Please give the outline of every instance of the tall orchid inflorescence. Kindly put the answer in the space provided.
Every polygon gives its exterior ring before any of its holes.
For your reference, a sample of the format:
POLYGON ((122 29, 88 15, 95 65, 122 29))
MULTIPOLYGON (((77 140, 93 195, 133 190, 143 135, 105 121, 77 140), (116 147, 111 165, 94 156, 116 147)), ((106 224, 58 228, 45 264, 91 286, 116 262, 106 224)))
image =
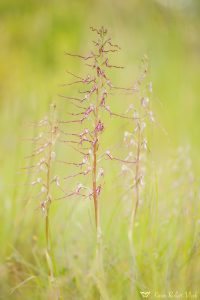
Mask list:
MULTIPOLYGON (((48 257, 48 262, 50 259, 50 243, 49 220, 49 213, 50 207, 54 197, 54 186, 60 188, 59 176, 55 175, 54 172, 53 167, 56 156, 55 148, 57 139, 59 134, 57 117, 56 112, 56 105, 51 103, 49 114, 33 126, 36 128, 37 134, 34 138, 29 139, 34 145, 33 151, 31 155, 26 158, 31 159, 31 166, 24 168, 30 171, 30 169, 34 177, 30 185, 35 188, 33 189, 37 192, 36 197, 40 202, 41 211, 45 219, 45 227, 46 249, 46 254, 48 257)), ((50 271, 52 274, 52 269, 50 271)))
POLYGON ((147 123, 154 123, 155 119, 154 114, 151 108, 152 82, 148 82, 147 78, 148 70, 148 60, 146 56, 142 60, 143 70, 139 78, 134 85, 136 93, 135 94, 134 102, 129 105, 127 112, 128 114, 132 114, 133 123, 130 124, 130 131, 125 131, 123 139, 125 145, 128 150, 128 154, 124 160, 128 160, 132 159, 134 162, 134 168, 127 166, 123 164, 121 169, 122 173, 128 177, 128 191, 133 191, 133 195, 131 197, 132 201, 131 204, 130 219, 129 238, 132 242, 132 234, 134 222, 138 208, 141 198, 140 194, 144 186, 145 165, 144 161, 145 155, 148 149, 149 149, 147 139, 147 132, 146 134, 147 123))
MULTIPOLYGON (((98 37, 96 41, 93 41, 94 45, 94 51, 85 56, 67 53, 66 55, 83 60, 90 71, 85 77, 75 74, 69 71, 66 72, 76 80, 72 82, 64 85, 72 85, 83 86, 83 90, 78 90, 79 96, 75 97, 60 95, 65 99, 71 103, 78 111, 68 114, 71 116, 71 120, 62 121, 61 124, 76 124, 81 126, 81 132, 70 133, 66 128, 62 130, 63 135, 73 138, 63 141, 70 145, 82 155, 82 159, 79 163, 68 162, 68 164, 73 165, 80 168, 80 171, 69 177, 75 177, 79 175, 86 176, 91 176, 92 185, 89 188, 80 183, 75 190, 65 196, 79 195, 85 197, 93 198, 95 223, 97 231, 97 236, 101 233, 100 226, 99 198, 102 190, 102 184, 101 180, 104 175, 104 171, 100 163, 103 158, 109 158, 113 160, 121 160, 112 156, 109 151, 100 154, 101 146, 101 135, 105 130, 104 117, 104 113, 108 114, 112 117, 119 117, 127 119, 132 119, 131 117, 113 112, 110 107, 109 102, 109 98, 115 90, 123 90, 130 91, 133 89, 126 89, 113 85, 107 74, 107 69, 117 69, 122 67, 111 64, 110 61, 109 55, 116 52, 120 49, 118 45, 113 44, 111 38, 107 38, 107 30, 102 27, 99 30, 92 27, 91 30, 95 32, 98 37)), ((129 160, 124 163, 131 163, 129 160)))
MULTIPOLYGON (((126 89, 125 93, 130 95, 132 99, 131 103, 125 113, 126 118, 129 124, 126 124, 126 129, 123 135, 123 143, 127 152, 124 158, 117 158, 112 155, 114 154, 107 150, 107 157, 112 160, 114 159, 121 163, 121 173, 124 179, 123 181, 126 185, 126 200, 131 199, 130 204, 129 218, 128 237, 130 245, 130 252, 132 261, 131 268, 131 287, 133 287, 137 269, 135 251, 133 243, 133 232, 135 219, 141 199, 142 190, 144 186, 145 164, 144 160, 148 149, 147 134, 146 128, 148 122, 155 122, 153 111, 151 109, 152 82, 148 82, 147 76, 148 72, 148 60, 146 56, 143 57, 142 64, 143 68, 140 77, 134 84, 132 89, 126 89)), ((128 206, 126 202, 126 207, 128 206)))

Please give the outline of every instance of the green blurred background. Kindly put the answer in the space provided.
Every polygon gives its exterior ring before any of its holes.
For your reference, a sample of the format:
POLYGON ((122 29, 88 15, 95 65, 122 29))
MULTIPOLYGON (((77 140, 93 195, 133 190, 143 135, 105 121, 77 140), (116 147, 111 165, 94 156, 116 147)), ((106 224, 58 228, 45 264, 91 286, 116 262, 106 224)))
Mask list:
MULTIPOLYGON (((19 188, 19 184, 23 181, 17 172, 23 164, 23 158, 26 154, 27 147, 22 139, 31 133, 27 123, 41 118, 52 100, 56 101, 61 90, 60 84, 66 81, 65 69, 80 70, 80 62, 64 55, 64 51, 79 53, 88 53, 93 37, 89 29, 90 26, 98 27, 102 25, 107 28, 114 41, 121 45, 122 51, 115 58, 118 64, 127 67, 116 75, 116 81, 129 86, 137 77, 141 58, 144 53, 148 55, 150 63, 150 76, 153 83, 153 98, 154 108, 160 127, 154 131, 152 146, 154 150, 154 159, 158 161, 166 160, 174 150, 181 145, 190 145, 192 158, 195 162, 195 169, 199 171, 200 128, 199 124, 200 108, 200 0, 128 0, 124 1, 120 0, 53 0, 0 0, 0 129, 1 133, 0 146, 0 195, 1 199, 0 220, 1 259, 3 263, 15 245, 16 236, 20 233, 21 243, 26 236, 16 230, 16 225, 19 220, 24 201, 24 190, 19 188)), ((25 232, 28 236, 28 227, 25 232)), ((0 274, 4 276, 4 270, 0 274)))
POLYGON ((91 33, 89 29, 91 25, 97 27, 103 25, 107 27, 114 40, 123 48, 118 58, 120 63, 126 67, 118 79, 129 83, 136 78, 140 59, 145 53, 150 58, 151 76, 154 87, 154 100, 159 119, 169 134, 172 144, 177 145, 188 142, 195 150, 199 145, 199 115, 200 111, 199 96, 199 61, 200 41, 199 37, 200 27, 200 5, 198 0, 156 1, 149 0, 131 1, 36 1, 26 1, 18 0, 8 1, 0 0, 0 71, 1 155, 1 161, 2 169, 6 168, 5 173, 12 173, 16 153, 19 149, 19 135, 24 121, 35 118, 36 114, 46 109, 46 103, 56 98, 60 91, 59 84, 65 80, 65 68, 79 68, 78 62, 63 55, 64 51, 79 52, 87 53, 90 46, 91 33), (6 166, 5 154, 10 156, 10 167, 6 166))

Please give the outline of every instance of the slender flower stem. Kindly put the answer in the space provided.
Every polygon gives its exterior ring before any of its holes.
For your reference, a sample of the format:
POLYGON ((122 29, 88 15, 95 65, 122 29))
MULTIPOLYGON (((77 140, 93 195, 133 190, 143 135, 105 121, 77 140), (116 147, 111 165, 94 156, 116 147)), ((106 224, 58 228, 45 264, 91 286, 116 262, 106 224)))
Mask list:
MULTIPOLYGON (((93 198, 95 214, 95 222, 97 234, 97 242, 98 242, 100 231, 100 223, 99 216, 100 218, 97 190, 97 161, 98 161, 97 157, 97 153, 99 145, 99 134, 97 129, 99 121, 99 107, 100 103, 99 99, 100 89, 102 88, 103 84, 102 78, 100 75, 100 79, 97 80, 96 97, 96 101, 94 113, 95 118, 94 123, 94 128, 93 153, 93 198)), ((99 58, 99 63, 102 59, 102 53, 100 53, 99 58)), ((103 47, 103 45, 104 39, 102 35, 101 39, 103 47)))
POLYGON ((98 209, 99 209, 97 197, 97 191, 96 193, 97 188, 97 184, 96 182, 97 178, 96 174, 97 164, 97 143, 96 141, 93 147, 93 199, 94 203, 95 217, 95 221, 96 229, 98 229, 99 219, 99 213, 98 209))
POLYGON ((138 128, 138 133, 137 150, 136 163, 135 180, 135 187, 136 197, 136 201, 134 210, 134 214, 133 218, 135 219, 135 218, 137 211, 139 203, 140 193, 139 189, 140 185, 140 161, 141 145, 141 129, 139 125, 138 128))
POLYGON ((99 144, 98 136, 98 132, 96 129, 98 125, 99 119, 99 86, 96 91, 96 100, 95 113, 94 111, 95 117, 94 132, 93 151, 93 196, 95 215, 95 222, 97 233, 97 237, 100 228, 99 213, 99 207, 97 191, 97 153, 99 144))
POLYGON ((135 181, 134 185, 135 189, 135 197, 132 198, 132 203, 130 220, 129 237, 131 244, 132 242, 132 233, 135 219, 137 212, 138 207, 140 198, 140 163, 141 145, 141 129, 139 125, 138 127, 138 131, 137 148, 135 165, 135 181))
POLYGON ((31 168, 35 167, 34 168, 33 172, 37 178, 33 180, 30 184, 35 187, 39 189, 39 193, 37 195, 40 201, 40 205, 42 212, 44 215, 44 226, 45 248, 45 253, 47 265, 50 281, 54 281, 54 273, 53 266, 51 245, 50 234, 50 222, 49 218, 50 208, 52 201, 53 197, 54 189, 52 184, 56 184, 57 188, 61 189, 58 176, 53 176, 53 162, 56 156, 55 149, 55 144, 59 134, 57 117, 56 116, 56 105, 51 103, 49 114, 36 124, 36 126, 42 129, 38 129, 39 133, 38 137, 31 139, 35 142, 35 147, 30 157, 34 157, 32 158, 35 159, 35 166, 31 164, 31 168))
POLYGON ((49 253, 50 248, 49 241, 49 217, 48 212, 45 218, 45 229, 46 243, 46 249, 49 253))
POLYGON ((48 154, 47 165, 47 171, 46 188, 46 198, 49 203, 48 204, 47 210, 46 213, 45 222, 46 244, 46 249, 49 253, 50 249, 50 245, 49 230, 49 211, 51 199, 50 192, 50 187, 51 169, 51 157, 52 153, 53 137, 53 130, 52 125, 51 123, 50 130, 50 141, 48 154))
POLYGON ((133 295, 134 287, 134 282, 136 279, 136 261, 134 248, 133 237, 133 228, 139 203, 140 193, 139 187, 140 183, 140 163, 141 143, 141 129, 139 125, 138 128, 137 147, 136 154, 136 158, 135 177, 135 181, 134 185, 135 189, 135 197, 132 197, 132 203, 130 221, 129 225, 128 236, 130 247, 130 253, 132 262, 131 267, 131 292, 133 295))

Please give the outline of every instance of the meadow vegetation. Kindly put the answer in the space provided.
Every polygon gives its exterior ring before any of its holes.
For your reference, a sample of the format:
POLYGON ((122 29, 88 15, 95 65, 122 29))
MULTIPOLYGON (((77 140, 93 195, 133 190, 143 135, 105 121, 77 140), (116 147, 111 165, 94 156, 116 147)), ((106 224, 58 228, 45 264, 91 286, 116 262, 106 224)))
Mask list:
POLYGON ((44 3, 20 0, 16 2, 11 0, 0 3, 1 26, 0 73, 1 173, 0 193, 1 197, 0 226, 0 299, 22 299, 123 300, 142 299, 146 296, 150 299, 157 299, 159 295, 175 296, 176 292, 186 297, 200 299, 199 282, 200 266, 199 253, 200 241, 199 147, 199 58, 198 54, 199 44, 198 34, 200 13, 198 1, 188 1, 188 5, 172 6, 161 5, 166 1, 116 1, 114 7, 112 1, 76 1, 68 3, 64 1, 44 3))

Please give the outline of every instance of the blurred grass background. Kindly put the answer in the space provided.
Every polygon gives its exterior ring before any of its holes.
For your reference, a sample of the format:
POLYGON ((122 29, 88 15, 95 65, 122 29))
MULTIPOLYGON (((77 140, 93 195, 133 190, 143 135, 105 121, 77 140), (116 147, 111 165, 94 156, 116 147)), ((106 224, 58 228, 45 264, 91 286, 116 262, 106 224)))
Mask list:
MULTIPOLYGON (((65 69, 81 70, 79 62, 64 55, 64 51, 79 53, 87 53, 90 48, 92 35, 88 27, 104 25, 117 43, 122 47, 122 51, 115 58, 118 64, 127 67, 116 75, 116 81, 129 86, 137 77, 141 57, 146 53, 150 61, 150 76, 153 83, 153 101, 157 119, 168 134, 164 134, 160 127, 154 130, 151 143, 155 165, 160 165, 163 161, 160 191, 161 208, 159 217, 151 224, 148 204, 141 212, 141 226, 137 233, 140 242, 137 246, 138 252, 149 249, 150 254, 138 258, 142 273, 141 283, 143 287, 162 289, 167 287, 166 280, 175 276, 174 261, 178 258, 186 262, 193 246, 197 248, 198 230, 193 224, 187 227, 187 222, 198 221, 198 193, 195 189, 191 215, 182 216, 182 205, 188 205, 189 198, 187 184, 183 183, 178 195, 168 193, 168 183, 173 180, 170 171, 171 156, 180 145, 189 145, 194 171, 198 175, 200 170, 198 157, 200 146, 199 129, 200 103, 199 99, 200 91, 200 41, 199 37, 200 27, 200 2, 196 0, 156 0, 129 0, 125 1, 117 0, 77 0, 73 1, 0 0, 0 131, 1 135, 0 148, 0 195, 1 199, 0 220, 0 257, 1 261, 0 276, 1 299, 8 299, 9 290, 16 286, 31 274, 36 274, 35 268, 43 270, 35 283, 23 286, 23 293, 18 291, 10 295, 11 299, 54 299, 54 296, 45 294, 45 280, 41 281, 45 267, 39 251, 43 244, 43 237, 41 216, 32 208, 24 211, 26 200, 26 189, 21 186, 26 177, 18 173, 20 167, 24 164, 23 158, 27 153, 27 145, 21 140, 32 132, 26 123, 39 119, 45 114, 49 103, 57 99, 62 87, 58 85, 66 81, 65 69), (175 216, 178 220, 171 223, 168 228, 160 226, 160 221, 166 218, 169 222, 174 201, 178 207, 175 216), (152 235, 158 244, 148 240, 148 235, 145 228, 150 223, 152 235), (36 241, 32 241, 33 235, 39 239, 39 246, 35 246, 36 241), (185 226, 185 238, 180 230, 180 226, 185 226), (155 264, 154 255, 158 256, 159 261, 155 264), (160 234, 162 238, 160 245, 157 239, 160 234), (182 254, 179 255, 178 248, 182 246, 182 254), (169 240, 171 240, 171 247, 167 248, 169 240), (150 279, 148 275, 149 269, 152 275, 150 279), (170 265, 162 263, 162 259, 170 265), (32 287, 37 287, 33 292, 32 287)), ((69 285, 72 289, 77 285, 79 291, 84 290, 84 282, 80 283, 79 273, 85 268, 84 254, 89 248, 92 237, 85 233, 88 246, 81 233, 83 229, 79 228, 80 219, 73 230, 68 230, 74 223, 75 216, 81 214, 81 209, 65 224, 64 220, 69 218, 72 207, 66 207, 64 202, 60 207, 55 207, 56 214, 53 223, 53 231, 59 232, 56 250, 60 280, 65 282, 65 274, 72 273, 69 285), (77 244, 83 251, 79 270, 73 259, 69 271, 67 262, 71 254, 76 261, 74 250, 77 244), (79 236, 78 242, 74 237, 79 236)), ((110 299, 130 299, 121 295, 126 286, 121 270, 127 271, 126 260, 126 243, 125 225, 122 224, 119 231, 113 235, 114 225, 107 235, 108 240, 112 237, 112 246, 116 249, 106 257, 115 268, 111 276, 110 289, 117 292, 110 299), (119 250, 115 243, 120 243, 119 250)), ((186 284, 191 284, 188 278, 193 278, 194 290, 198 285, 198 276, 200 269, 192 262, 177 281, 169 280, 171 286, 187 289, 186 284)), ((66 288, 66 299, 95 299, 95 297, 72 294, 66 288)), ((148 196, 155 199, 156 190, 150 183, 148 196)), ((188 170, 181 166, 179 171, 187 182, 188 170)), ((88 213, 84 211, 83 224, 87 224, 88 213)), ((114 200, 110 205, 109 213, 115 205, 114 200)), ((104 218, 109 221, 109 214, 104 218)), ((117 196, 117 190, 112 196, 117 196)), ((109 198, 107 191, 105 199, 109 198)))

